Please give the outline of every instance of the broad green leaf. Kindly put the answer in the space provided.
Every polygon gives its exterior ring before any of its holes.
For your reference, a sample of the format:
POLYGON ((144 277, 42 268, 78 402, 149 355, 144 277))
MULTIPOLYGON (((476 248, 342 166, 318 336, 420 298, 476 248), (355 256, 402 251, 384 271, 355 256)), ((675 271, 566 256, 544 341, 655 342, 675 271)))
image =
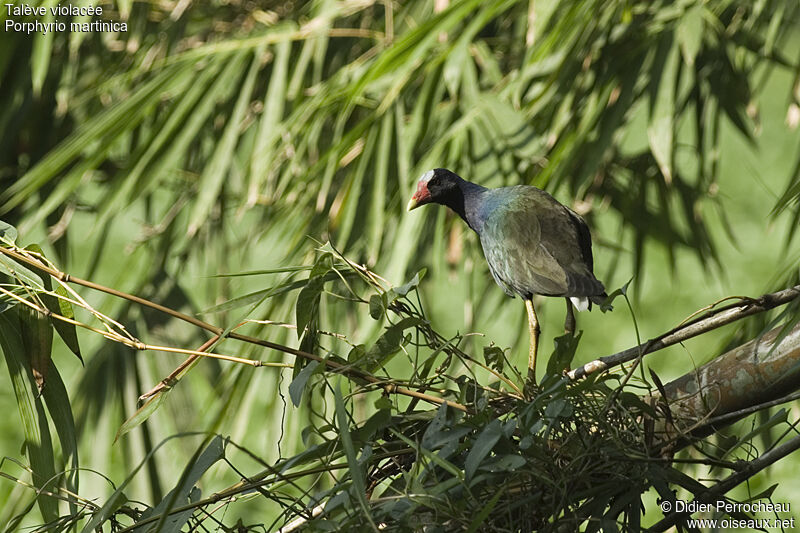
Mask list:
POLYGON ((154 526, 150 524, 141 526, 132 530, 136 533, 143 533, 153 527, 156 531, 168 533, 178 533, 193 513, 192 509, 170 514, 169 511, 180 505, 184 505, 200 498, 200 490, 195 486, 203 475, 216 463, 225 457, 225 440, 217 434, 205 448, 200 448, 190 460, 173 489, 165 496, 159 504, 143 513, 141 519, 156 516, 161 516, 154 526))
MULTIPOLYGON (((30 364, 24 349, 21 326, 15 312, 0 313, 0 344, 6 361, 18 407, 25 439, 24 450, 28 458, 33 474, 33 484, 39 489, 56 492, 57 488, 54 484, 55 475, 54 454, 48 423, 42 403, 37 391, 37 385, 30 371, 30 364)), ((37 501, 45 522, 55 521, 59 515, 57 501, 45 495, 40 495, 37 501)))
POLYGON ((292 381, 289 386, 289 392, 291 400, 295 407, 299 407, 305 388, 309 379, 317 370, 320 363, 312 360, 302 369, 292 381))
POLYGON ((468 481, 472 479, 477 470, 502 436, 502 423, 499 419, 495 419, 485 426, 473 443, 465 461, 465 476, 468 481))
POLYGON ((575 355, 582 333, 581 331, 576 335, 566 334, 554 338, 555 349, 548 361, 546 373, 548 377, 560 379, 564 370, 569 368, 575 355))
POLYGON ((380 320, 383 315, 385 311, 382 295, 374 294, 370 296, 369 305, 369 312, 371 317, 376 320, 380 320))
POLYGON ((656 60, 652 68, 653 76, 649 93, 651 100, 650 112, 647 131, 651 151, 660 169, 666 183, 672 183, 672 169, 675 104, 675 93, 677 89, 678 55, 679 50, 671 36, 664 36, 656 53, 656 60))
POLYGON ((32 290, 38 292, 45 289, 41 281, 42 277, 31 270, 26 266, 20 263, 4 254, 0 253, 0 272, 18 280, 24 285, 28 291, 32 290))
POLYGON ((495 460, 487 462, 484 468, 492 472, 514 472, 527 464, 527 460, 523 456, 512 454, 508 454, 500 457, 495 460))
MULTIPOLYGON (((75 325, 58 320, 54 320, 53 324, 59 335, 68 347, 78 358, 83 363, 75 325)), ((61 297, 57 298, 58 310, 62 316, 72 319, 75 317, 72 305, 68 299, 71 296, 62 285, 58 285, 54 291, 61 297)))
POLYGON ((396 287, 395 286, 392 290, 396 296, 406 296, 412 289, 416 289, 421 281, 424 277, 427 271, 427 268, 422 268, 408 282, 400 286, 396 287))
POLYGON ((302 337, 318 311, 320 295, 324 288, 325 278, 322 276, 317 276, 309 279, 305 286, 301 289, 298 295, 296 307, 296 315, 297 331, 298 337, 302 337))
MULTIPOLYGON (((74 319, 74 312, 69 301, 70 295, 60 283, 54 292, 59 296, 53 296, 52 294, 42 293, 40 297, 43 302, 49 311, 70 319, 74 319)), ((75 325, 52 317, 50 322, 56 331, 68 347, 78 358, 83 363, 77 336, 75 325)), ((44 287, 47 291, 52 292, 52 282, 49 275, 42 273, 40 276, 44 287)), ((39 254, 44 254, 38 245, 33 244, 25 248, 39 254)))
POLYGON ((696 57, 701 47, 703 35, 703 7, 702 3, 698 2, 684 12, 676 29, 676 38, 680 46, 684 61, 690 67, 694 65, 696 57))
POLYGON ((505 355, 503 349, 498 346, 491 345, 483 347, 483 356, 487 365, 499 372, 502 372, 505 364, 505 355))
POLYGON ((19 305, 15 308, 19 318, 20 331, 25 355, 40 394, 45 384, 51 363, 52 351, 53 330, 47 317, 42 313, 33 309, 26 305, 19 305))
POLYGON ((373 521, 368 503, 366 497, 366 487, 364 475, 350 434, 348 413, 346 409, 338 383, 334 389, 335 409, 336 419, 341 443, 344 450, 349 468, 349 476, 352 481, 352 491, 354 496, 358 502, 362 512, 374 531, 378 531, 377 527, 373 521))
POLYGON ((393 355, 400 351, 406 329, 421 325, 421 320, 416 317, 405 317, 396 324, 387 327, 385 332, 380 336, 373 346, 369 348, 365 354, 369 371, 373 372, 387 363, 393 355))
MULTIPOLYGON (((393 428, 389 428, 389 431, 396 437, 402 441, 407 445, 415 449, 422 455, 449 473, 453 477, 453 481, 457 483, 463 481, 464 477, 463 471, 453 463, 445 459, 438 453, 432 452, 415 441, 411 440, 393 428)), ((447 408, 443 405, 442 407, 447 408)))
POLYGON ((0 241, 7 245, 13 245, 17 239, 18 235, 17 231, 15 227, 1 220, 0 221, 0 241))
MULTIPOLYGON (((79 495, 79 469, 80 465, 78 449, 78 443, 71 403, 65 385, 57 368, 53 364, 48 373, 48 381, 42 392, 43 397, 60 442, 63 462, 67 470, 65 474, 65 482, 66 488, 74 493, 79 495)), ((72 501, 69 508, 72 513, 77 512, 77 507, 72 501)))
MULTIPOLYGON (((56 32, 36 32, 33 37, 33 47, 31 59, 31 77, 33 92, 37 99, 41 96, 41 90, 48 72, 53 45, 54 36, 56 32)), ((38 21, 45 25, 54 22, 54 17, 50 8, 57 4, 57 0, 46 0, 39 5, 46 8, 46 13, 42 18, 36 17, 38 21)))

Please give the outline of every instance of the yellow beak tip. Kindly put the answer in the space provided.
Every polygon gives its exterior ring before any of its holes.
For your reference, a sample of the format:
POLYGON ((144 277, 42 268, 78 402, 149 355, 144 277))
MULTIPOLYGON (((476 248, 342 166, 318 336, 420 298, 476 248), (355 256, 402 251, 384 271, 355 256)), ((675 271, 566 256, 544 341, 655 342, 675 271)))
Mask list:
POLYGON ((412 197, 408 203, 407 206, 407 211, 410 211, 414 209, 418 206, 418 203, 416 198, 412 197))

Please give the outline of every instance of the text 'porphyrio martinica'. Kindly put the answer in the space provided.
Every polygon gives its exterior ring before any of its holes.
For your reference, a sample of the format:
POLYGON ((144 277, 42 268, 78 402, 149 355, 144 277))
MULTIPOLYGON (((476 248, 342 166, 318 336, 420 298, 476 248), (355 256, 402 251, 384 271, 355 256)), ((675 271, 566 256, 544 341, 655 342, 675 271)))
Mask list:
POLYGON ((575 323, 572 305, 580 311, 590 308, 592 302, 602 304, 607 297, 603 284, 594 276, 590 234, 587 225, 579 215, 557 201, 548 193, 532 186, 522 185, 489 189, 465 180, 447 169, 438 168, 427 172, 418 181, 416 190, 408 205, 408 211, 428 203, 437 203, 452 208, 478 235, 490 270, 496 282, 509 296, 520 295, 525 303, 528 315, 530 332, 529 379, 535 381, 536 358, 540 328, 532 300, 533 295, 560 296, 567 299, 566 331, 574 331, 575 323))

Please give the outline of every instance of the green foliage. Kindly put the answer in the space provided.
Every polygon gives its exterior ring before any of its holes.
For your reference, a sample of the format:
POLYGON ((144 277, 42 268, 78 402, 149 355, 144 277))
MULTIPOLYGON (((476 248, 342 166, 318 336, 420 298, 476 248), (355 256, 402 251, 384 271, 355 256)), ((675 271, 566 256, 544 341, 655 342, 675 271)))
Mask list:
MULTIPOLYGON (((573 383, 563 375, 580 342, 581 334, 558 337, 543 381, 525 398, 522 394, 523 379, 499 347, 489 343, 482 348, 485 365, 458 347, 462 338, 446 339, 434 330, 419 302, 420 272, 400 287, 388 287, 375 273, 354 263, 327 244, 319 248, 313 268, 297 292, 296 311, 313 304, 317 316, 325 295, 336 298, 338 313, 348 309, 389 325, 370 342, 352 347, 319 330, 316 318, 307 321, 303 335, 314 334, 323 357, 295 350, 298 359, 309 360, 287 388, 294 408, 311 408, 309 423, 302 431, 305 450, 267 465, 261 472, 243 476, 221 437, 205 438, 184 467, 175 487, 151 506, 133 506, 124 491, 139 470, 158 451, 157 446, 100 505, 89 504, 78 514, 74 480, 61 481, 55 474, 47 417, 36 395, 33 375, 23 376, 36 360, 14 360, 23 350, 7 320, 20 308, 29 309, 20 299, 0 317, 0 338, 17 393, 23 421, 30 425, 26 445, 34 479, 48 473, 53 492, 70 486, 71 515, 56 530, 77 522, 88 532, 105 525, 178 531, 192 520, 202 520, 210 504, 235 508, 240 495, 260 496, 275 503, 287 523, 294 518, 304 531, 381 530, 412 531, 427 529, 481 531, 641 528, 646 494, 651 488, 663 499, 674 500, 674 486, 704 498, 706 487, 693 481, 662 452, 688 436, 684 433, 659 441, 647 423, 661 416, 645 399, 630 391, 630 377, 608 373, 573 383), (211 494, 203 492, 200 481, 222 460, 243 480, 211 494), (332 395, 332 408, 315 408, 332 395), (313 303, 302 294, 313 286, 313 303), (338 275, 331 281, 322 280, 332 270, 338 275), (308 517, 299 509, 318 509, 308 517), (401 353, 402 365, 391 359, 401 353)), ((750 449, 753 438, 766 438, 774 427, 790 424, 785 409, 707 456, 708 465, 737 469, 731 458, 750 449)), ((54 407, 67 393, 58 377, 44 386, 48 409, 62 439, 62 450, 78 462, 70 411, 54 407)), ((135 415, 119 430, 118 439, 168 404, 165 395, 148 404, 146 415, 135 415)), ((56 517, 55 499, 39 498, 43 516, 56 517)), ((28 328, 41 320, 31 313, 18 322, 28 328)), ((647 382, 633 380, 633 385, 647 390, 647 382)), ((258 457, 248 450, 240 449, 251 458, 258 457)), ((626 296, 627 286, 616 292, 626 296)), ((20 277, 15 283, 27 289, 20 277)))
MULTIPOLYGON (((318 357, 319 361, 257 345, 220 341, 213 350, 271 364, 294 366, 294 374, 206 360, 185 370, 141 406, 134 398, 172 372, 178 361, 140 353, 46 316, 47 311, 122 337, 195 350, 209 337, 175 319, 95 291, 84 301, 62 284, 0 254, 0 317, 11 386, 1 399, 19 405, 21 425, 4 425, 4 456, 24 457, 29 469, 0 484, 0 519, 9 531, 63 517, 47 527, 117 527, 141 521, 173 530, 216 506, 230 510, 221 520, 289 521, 322 504, 326 513, 308 521, 307 529, 355 528, 406 521, 472 531, 534 527, 638 528, 647 486, 666 499, 691 471, 644 457, 639 413, 654 414, 630 389, 647 385, 633 378, 625 391, 611 385, 617 377, 568 387, 559 376, 574 357, 594 357, 631 339, 624 307, 574 338, 559 336, 541 389, 530 404, 519 400, 525 330, 484 269, 476 245, 445 214, 408 216, 402 210, 419 173, 435 166, 449 166, 487 187, 533 182, 584 214, 594 231, 597 268, 609 288, 635 275, 635 293, 654 308, 636 324, 645 337, 674 324, 661 297, 682 317, 690 294, 728 270, 720 248, 735 240, 746 255, 768 240, 765 225, 748 234, 740 220, 757 215, 758 179, 765 174, 775 225, 787 224, 785 266, 747 256, 762 267, 747 278, 773 288, 797 283, 797 252, 791 245, 798 222, 800 153, 795 145, 780 152, 790 167, 788 179, 776 185, 784 166, 743 164, 736 155, 759 142, 762 101, 797 107, 796 1, 453 1, 437 12, 431 0, 374 3, 327 0, 261 6, 223 2, 134 3, 127 0, 103 5, 108 17, 128 20, 127 34, 4 34, 0 51, 0 169, 0 217, 2 247, 36 241, 65 272, 114 287, 219 325, 226 334, 243 332, 318 357), (231 434, 223 462, 192 454, 209 443, 171 436, 195 432, 231 434), (29 481, 70 501, 70 508, 21 487, 29 481), (794 78, 794 87, 767 88, 774 72, 794 78), (307 238, 335 243, 352 262, 329 246, 312 250, 307 238), (153 510, 195 504, 169 519, 153 510), (427 404, 426 395, 467 408, 427 404), (724 173, 725 164, 737 167, 736 178, 724 173), (668 286, 671 272, 682 290, 668 286)), ((798 318, 796 301, 784 311, 747 322, 717 345, 732 346, 773 324, 798 318)), ((740 433, 748 436, 732 453, 749 459, 746 442, 775 435, 767 423, 740 433)), ((686 354, 712 352, 687 345, 686 354)))
MULTIPOLYGON (((79 199, 96 207, 96 224, 102 226, 145 201, 156 201, 148 219, 165 222, 159 233, 176 249, 187 248, 198 231, 217 240, 219 224, 257 205, 263 206, 261 234, 271 232, 289 197, 297 226, 316 236, 329 229, 340 246, 388 265, 400 276, 412 264, 414 244, 403 240, 421 230, 418 219, 398 220, 399 208, 417 174, 433 164, 453 166, 470 179, 491 185, 532 182, 577 198, 609 198, 631 235, 639 270, 646 240, 661 241, 671 252, 686 245, 707 262, 715 259, 715 243, 697 206, 709 201, 707 193, 720 178, 712 154, 719 150, 719 115, 725 116, 749 139, 755 126, 746 109, 755 94, 747 74, 760 64, 792 65, 780 50, 797 7, 787 2, 737 6, 724 2, 642 3, 592 1, 536 7, 535 18, 528 24, 528 1, 456 2, 440 13, 431 13, 431 2, 408 2, 390 15, 382 4, 351 7, 335 2, 310 3, 271 26, 256 15, 194 5, 192 22, 180 28, 169 26, 157 6, 141 7, 142 23, 121 38, 131 52, 125 62, 95 35, 68 44, 63 33, 35 40, 29 73, 39 101, 63 106, 44 115, 68 135, 62 141, 36 122, 24 122, 22 130, 39 150, 18 162, 7 152, 0 164, 7 169, 0 213, 14 212, 26 231, 42 220, 54 220, 79 199), (195 41, 201 19, 243 16, 253 28, 248 35, 219 33, 225 45, 211 38, 189 52, 168 52, 195 41), (634 129, 632 109, 647 104, 649 147, 630 152, 620 149, 618 139, 634 129), (683 143, 693 144, 692 164, 676 163, 678 131, 683 143), (374 25, 361 38, 343 37, 362 20, 374 25), (168 214, 177 205, 183 215, 168 214), (166 44, 158 39, 167 27, 166 44)), ((28 99, 26 80, 20 75, 9 89, 13 101, 28 99)), ((15 120, 22 109, 6 111, 6 121, 15 120)), ((6 36, 24 48, 26 36, 6 36)))

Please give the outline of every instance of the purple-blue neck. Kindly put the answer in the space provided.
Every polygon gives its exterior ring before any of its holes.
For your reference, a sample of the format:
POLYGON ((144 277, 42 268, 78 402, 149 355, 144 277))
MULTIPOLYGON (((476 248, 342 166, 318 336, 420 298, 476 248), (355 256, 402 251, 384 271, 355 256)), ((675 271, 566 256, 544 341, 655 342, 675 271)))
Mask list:
POLYGON ((454 194, 444 199, 443 204, 450 208, 455 212, 475 231, 479 233, 485 219, 485 214, 483 208, 482 197, 489 189, 482 186, 465 180, 456 175, 457 179, 457 184, 460 194, 454 194))

